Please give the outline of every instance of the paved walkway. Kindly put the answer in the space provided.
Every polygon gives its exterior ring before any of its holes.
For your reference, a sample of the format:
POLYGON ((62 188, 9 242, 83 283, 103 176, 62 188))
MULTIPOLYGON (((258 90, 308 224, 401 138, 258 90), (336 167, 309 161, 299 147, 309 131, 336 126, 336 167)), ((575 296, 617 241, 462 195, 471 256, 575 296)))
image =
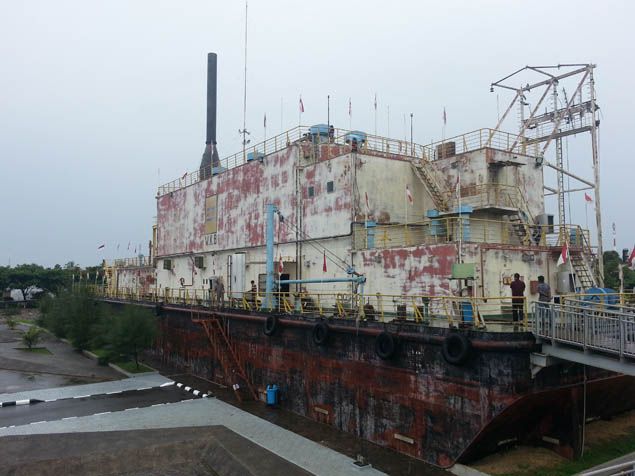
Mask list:
POLYGON ((155 373, 137 377, 90 384, 60 387, 56 388, 33 390, 21 392, 0 394, 0 402, 31 399, 45 400, 57 400, 65 398, 72 398, 82 396, 89 396, 129 390, 137 390, 156 387, 173 382, 167 378, 155 373))
POLYGON ((27 425, 0 430, 0 436, 17 435, 126 430, 217 425, 222 425, 275 454, 318 476, 355 475, 360 474, 377 476, 386 474, 372 468, 361 469, 355 466, 352 459, 337 452, 241 410, 215 398, 191 400, 154 407, 144 408, 112 413, 107 415, 96 415, 43 423, 27 425))

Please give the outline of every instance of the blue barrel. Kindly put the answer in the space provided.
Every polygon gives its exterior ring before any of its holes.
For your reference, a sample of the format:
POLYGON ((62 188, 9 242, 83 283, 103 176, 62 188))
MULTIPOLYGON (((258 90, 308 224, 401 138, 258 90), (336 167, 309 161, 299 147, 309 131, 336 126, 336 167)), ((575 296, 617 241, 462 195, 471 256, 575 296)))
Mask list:
POLYGON ((278 388, 275 384, 273 385, 268 385, 266 391, 266 396, 267 394, 266 401, 267 405, 276 405, 277 403, 278 392, 278 388))
POLYGON ((462 301, 461 304, 461 310, 462 318, 463 322, 472 322, 473 320, 474 314, 472 305, 470 301, 462 301))

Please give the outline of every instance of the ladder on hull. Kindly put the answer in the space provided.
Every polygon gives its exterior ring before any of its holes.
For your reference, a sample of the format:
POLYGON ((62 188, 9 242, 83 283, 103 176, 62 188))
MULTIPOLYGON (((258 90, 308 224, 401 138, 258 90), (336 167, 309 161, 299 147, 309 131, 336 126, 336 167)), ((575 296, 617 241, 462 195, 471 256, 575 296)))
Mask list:
POLYGON ((257 395, 248 377, 243 364, 235 345, 232 342, 229 332, 227 319, 214 315, 204 318, 197 316, 196 318, 193 313, 191 321, 202 326, 212 347, 216 360, 220 365, 223 371, 227 383, 232 387, 237 399, 241 402, 247 397, 258 401, 257 395))

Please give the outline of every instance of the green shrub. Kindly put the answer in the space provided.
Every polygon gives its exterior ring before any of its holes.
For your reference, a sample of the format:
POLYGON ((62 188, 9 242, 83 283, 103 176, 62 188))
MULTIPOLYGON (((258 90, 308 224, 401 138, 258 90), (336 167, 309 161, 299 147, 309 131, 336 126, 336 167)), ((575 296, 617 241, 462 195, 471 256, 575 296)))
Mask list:
POLYGON ((40 340, 41 334, 41 330, 35 326, 32 326, 23 334, 22 339, 23 343, 29 348, 27 349, 32 349, 40 340))
POLYGON ((7 316, 6 318, 5 316, 5 321, 9 329, 13 330, 16 328, 17 324, 18 323, 16 318, 14 317, 7 316))

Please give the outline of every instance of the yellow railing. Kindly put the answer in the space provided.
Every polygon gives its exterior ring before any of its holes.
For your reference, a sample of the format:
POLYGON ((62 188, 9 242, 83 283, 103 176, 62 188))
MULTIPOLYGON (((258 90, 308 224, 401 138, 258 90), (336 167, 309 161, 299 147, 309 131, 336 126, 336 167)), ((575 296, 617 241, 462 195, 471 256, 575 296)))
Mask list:
POLYGON ((429 219, 423 222, 392 225, 379 225, 367 228, 362 224, 355 224, 353 231, 353 244, 356 249, 380 249, 428 244, 438 244, 458 241, 460 236, 463 242, 478 243, 483 243, 532 246, 562 246, 566 240, 572 247, 577 247, 587 243, 589 231, 574 225, 528 225, 525 235, 521 236, 515 233, 510 221, 451 217, 447 218, 429 219))
POLYGON ((207 289, 164 289, 160 292, 142 293, 139 289, 129 288, 121 288, 114 291, 94 286, 95 294, 108 298, 133 302, 151 302, 177 306, 232 309, 250 311, 272 311, 286 314, 320 316, 338 319, 354 319, 375 320, 383 322, 401 320, 438 326, 455 326, 466 322, 480 328, 495 325, 527 325, 527 302, 523 300, 521 322, 512 322, 512 304, 511 297, 483 297, 443 295, 392 295, 379 293, 368 295, 341 293, 300 292, 296 293, 274 293, 275 305, 272 309, 265 309, 264 293, 236 293, 223 297, 222 302, 217 302, 207 289))

